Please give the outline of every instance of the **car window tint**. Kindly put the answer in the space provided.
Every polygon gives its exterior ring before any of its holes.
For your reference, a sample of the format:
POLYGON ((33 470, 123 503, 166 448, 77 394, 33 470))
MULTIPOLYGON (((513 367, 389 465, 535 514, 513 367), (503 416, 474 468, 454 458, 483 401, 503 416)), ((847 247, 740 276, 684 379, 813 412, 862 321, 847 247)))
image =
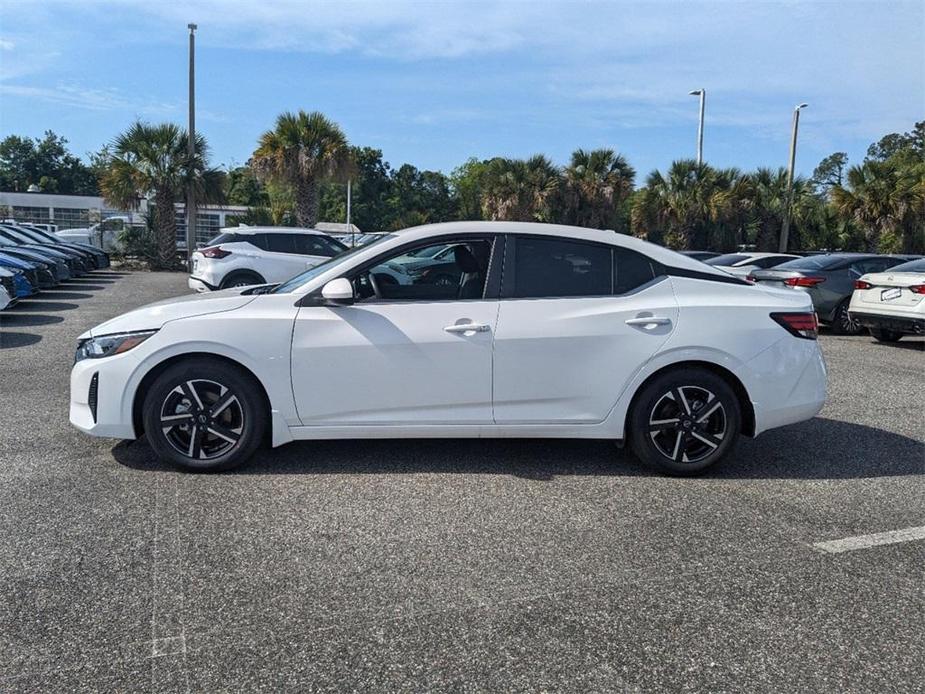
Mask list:
POLYGON ((765 269, 775 267, 781 264, 787 260, 786 256, 783 257, 779 256, 767 256, 753 259, 752 264, 759 268, 765 269))
POLYGON ((611 295, 613 284, 611 247, 551 238, 518 237, 516 241, 513 298, 528 298, 584 296, 611 295))
POLYGON ((290 234, 269 233, 265 235, 266 237, 266 250, 271 252, 282 253, 295 253, 294 235, 290 234))
POLYGON ((845 262, 844 256, 816 255, 814 256, 808 256, 788 261, 775 267, 775 269, 782 270, 826 270, 845 262))
POLYGON ((617 295, 627 293, 655 278, 657 274, 654 265, 650 259, 644 255, 627 249, 615 247, 613 251, 614 265, 614 286, 613 293, 617 295))
POLYGON ((222 244, 223 243, 230 243, 245 240, 233 233, 224 232, 219 234, 205 244, 208 247, 222 244))
POLYGON ((343 247, 325 236, 308 234, 296 234, 291 236, 294 242, 295 252, 299 254, 327 257, 332 257, 342 251, 343 247))
POLYGON ((423 253, 412 255, 407 251, 398 252, 378 261, 373 267, 359 274, 354 280, 355 290, 360 300, 403 301, 469 300, 482 298, 486 281, 491 253, 491 242, 486 239, 462 239, 449 244, 444 240, 438 245, 441 250, 447 248, 451 251, 445 254, 431 253, 431 246, 423 248, 423 253))

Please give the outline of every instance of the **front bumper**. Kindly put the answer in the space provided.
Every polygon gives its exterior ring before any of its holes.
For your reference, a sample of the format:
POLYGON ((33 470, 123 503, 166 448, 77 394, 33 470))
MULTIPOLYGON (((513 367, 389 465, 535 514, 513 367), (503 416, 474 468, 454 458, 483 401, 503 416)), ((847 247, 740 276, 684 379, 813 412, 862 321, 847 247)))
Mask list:
POLYGON ((863 327, 918 335, 925 334, 925 318, 907 317, 895 315, 876 314, 863 312, 849 311, 851 317, 863 327))
POLYGON ((69 419, 72 425, 84 432, 93 436, 132 439, 136 437, 131 415, 131 407, 124 402, 126 384, 138 363, 130 353, 99 359, 85 359, 74 364, 71 370, 69 419), (96 401, 95 413, 91 401, 94 396, 96 401))

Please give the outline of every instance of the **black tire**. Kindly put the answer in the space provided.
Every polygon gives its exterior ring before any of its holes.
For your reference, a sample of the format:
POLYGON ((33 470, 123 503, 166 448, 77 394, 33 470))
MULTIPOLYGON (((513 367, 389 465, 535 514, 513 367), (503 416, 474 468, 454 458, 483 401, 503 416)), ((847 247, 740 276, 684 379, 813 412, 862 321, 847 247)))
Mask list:
POLYGON ((266 282, 263 277, 256 273, 248 271, 233 272, 223 279, 219 289, 226 289, 230 288, 266 284, 266 282))
POLYGON ((871 328, 870 333, 875 339, 880 342, 893 343, 898 342, 903 337, 903 333, 900 332, 887 330, 883 329, 871 328))
POLYGON ((230 365, 201 358, 192 358, 170 366, 158 376, 147 392, 143 405, 143 422, 148 442, 160 458, 185 469, 196 471, 218 471, 231 469, 243 463, 252 456, 264 438, 267 426, 267 406, 259 384, 247 372, 230 365))
POLYGON ((699 474, 725 457, 733 449, 741 429, 741 409, 737 395, 725 380, 709 370, 691 367, 672 370, 657 377, 647 384, 634 400, 628 421, 629 429, 627 433, 631 448, 639 459, 672 475, 687 476, 699 474))
POLYGON ((848 309, 850 301, 850 297, 840 303, 834 314, 831 326, 833 333, 841 335, 859 335, 863 330, 862 326, 850 316, 848 309))

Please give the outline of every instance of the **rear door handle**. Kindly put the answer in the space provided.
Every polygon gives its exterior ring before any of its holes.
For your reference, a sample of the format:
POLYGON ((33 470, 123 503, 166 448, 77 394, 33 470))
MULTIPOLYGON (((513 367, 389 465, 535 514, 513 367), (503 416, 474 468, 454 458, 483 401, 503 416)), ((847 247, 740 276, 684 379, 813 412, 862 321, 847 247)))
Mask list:
POLYGON ((669 318, 657 316, 650 316, 648 317, 640 317, 628 319, 624 322, 628 325, 634 326, 637 325, 667 325, 672 322, 669 318))
POLYGON ((490 326, 486 324, 465 323, 467 324, 457 324, 445 327, 444 331, 450 333, 485 332, 490 331, 490 326))

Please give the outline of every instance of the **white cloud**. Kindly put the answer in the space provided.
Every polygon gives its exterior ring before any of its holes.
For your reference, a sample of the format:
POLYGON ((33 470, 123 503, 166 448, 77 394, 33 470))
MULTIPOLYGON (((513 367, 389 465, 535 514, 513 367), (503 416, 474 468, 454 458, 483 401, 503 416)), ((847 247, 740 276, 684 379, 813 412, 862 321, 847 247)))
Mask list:
POLYGON ((116 89, 97 89, 75 84, 60 84, 53 88, 4 82, 0 85, 0 94, 11 97, 36 99, 82 109, 105 111, 119 110, 124 111, 133 111, 140 115, 162 115, 174 113, 179 110, 176 104, 139 100, 127 97, 116 89))

